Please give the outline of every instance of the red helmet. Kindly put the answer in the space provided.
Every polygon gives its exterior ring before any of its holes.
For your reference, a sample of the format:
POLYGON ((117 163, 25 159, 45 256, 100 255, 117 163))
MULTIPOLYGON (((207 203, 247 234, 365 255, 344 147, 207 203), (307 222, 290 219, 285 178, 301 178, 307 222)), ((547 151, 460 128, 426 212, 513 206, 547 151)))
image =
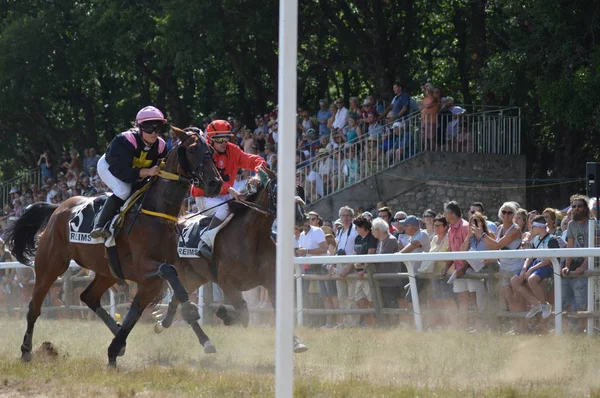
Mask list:
POLYGON ((232 127, 230 123, 224 120, 214 120, 207 126, 205 132, 210 140, 214 137, 233 137, 232 131, 232 127))

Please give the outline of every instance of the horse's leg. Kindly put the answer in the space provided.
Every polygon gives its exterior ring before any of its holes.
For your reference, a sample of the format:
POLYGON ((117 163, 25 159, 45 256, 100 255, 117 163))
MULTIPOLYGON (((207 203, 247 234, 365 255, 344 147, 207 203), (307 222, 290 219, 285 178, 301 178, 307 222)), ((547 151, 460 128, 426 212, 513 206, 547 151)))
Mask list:
POLYGON ((204 348, 204 352, 208 354, 215 353, 217 352, 215 347, 201 327, 198 321, 187 322, 191 327, 195 333, 197 337, 199 342, 204 348))
POLYGON ((230 316, 224 306, 220 306, 216 313, 217 316, 222 319, 225 325, 229 326, 235 323, 239 323, 246 327, 248 326, 249 320, 249 315, 246 301, 244 299, 240 290, 234 287, 232 283, 230 283, 226 280, 219 280, 219 284, 225 294, 231 301, 236 313, 230 316))
MULTIPOLYGON (((80 297, 81 301, 85 303, 104 323, 107 326, 114 336, 116 336, 120 329, 119 324, 113 318, 101 305, 101 297, 107 290, 117 282, 116 278, 104 276, 96 273, 92 283, 81 293, 80 297)), ((119 357, 125 355, 125 345, 119 353, 119 357)))
POLYGON ((139 285, 139 289, 123 322, 120 329, 112 341, 108 348, 108 366, 112 368, 116 368, 116 358, 125 346, 127 337, 142 315, 143 311, 156 296, 161 292, 163 283, 160 279, 151 283, 139 285))
MULTIPOLYGON (((294 353, 302 353, 307 351, 308 349, 305 344, 301 342, 295 334, 293 336, 293 349, 294 353)), ((266 287, 272 302, 273 308, 275 312, 276 309, 276 295, 275 284, 274 279, 272 283, 267 283, 266 287)))
MULTIPOLYGON (((22 360, 29 362, 32 358, 32 341, 34 326, 37 319, 41 313, 41 308, 45 297, 51 287, 58 277, 68 269, 68 263, 59 267, 53 265, 57 262, 50 262, 41 267, 36 267, 36 276, 35 283, 27 315, 27 327, 23 342, 21 346, 22 360)), ((43 255, 41 258, 45 258, 43 255)))
POLYGON ((162 263, 157 267, 158 271, 155 273, 147 276, 151 278, 158 276, 167 281, 173 290, 174 296, 181 304, 181 313, 184 320, 188 322, 196 321, 200 319, 198 308, 196 304, 189 300, 189 294, 179 278, 176 268, 172 265, 167 263, 162 263))
POLYGON ((171 326, 175 316, 177 308, 179 305, 179 301, 174 297, 172 297, 167 309, 167 312, 164 319, 161 321, 157 321, 154 328, 155 333, 159 334, 163 332, 163 331, 171 326))

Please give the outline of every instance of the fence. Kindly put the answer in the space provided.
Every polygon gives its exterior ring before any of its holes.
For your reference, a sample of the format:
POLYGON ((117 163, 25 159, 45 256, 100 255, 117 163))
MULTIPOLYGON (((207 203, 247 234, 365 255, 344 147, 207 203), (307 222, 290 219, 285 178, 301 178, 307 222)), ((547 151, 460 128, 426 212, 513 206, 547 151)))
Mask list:
MULTIPOLYGON (((520 109, 516 108, 493 108, 476 113, 456 115, 440 113, 431 120, 422 120, 420 113, 414 113, 403 120, 397 120, 384 125, 376 125, 369 128, 362 124, 362 135, 354 142, 349 142, 339 145, 335 138, 331 144, 332 151, 316 156, 298 167, 297 174, 298 183, 304 187, 307 201, 312 202, 333 194, 343 188, 350 186, 411 158, 422 151, 430 151, 516 155, 521 151, 520 109)), ((310 146, 298 150, 310 151, 310 146)))
MULTIPOLYGON (((384 274, 374 274, 373 279, 402 278, 409 279, 410 291, 412 299, 415 326, 419 332, 423 330, 422 314, 416 280, 418 276, 413 266, 412 261, 443 261, 485 259, 522 258, 550 258, 552 262, 554 273, 555 317, 554 328, 556 335, 561 335, 563 315, 562 297, 561 270, 558 258, 573 257, 589 257, 589 269, 581 276, 570 275, 569 277, 583 277, 588 278, 588 289, 587 312, 573 313, 572 317, 587 318, 587 335, 592 336, 594 332, 594 319, 600 317, 600 312, 596 312, 594 297, 595 277, 600 276, 600 272, 594 270, 594 257, 600 256, 600 248, 579 248, 577 249, 537 249, 494 251, 481 251, 407 254, 355 255, 347 256, 320 256, 296 258, 294 262, 296 265, 311 264, 326 264, 404 262, 407 268, 408 273, 384 274)), ((306 278, 311 280, 330 279, 326 276, 304 275, 297 273, 297 316, 298 324, 304 325, 303 313, 308 312, 302 306, 302 279, 306 278)), ((353 310, 320 310, 316 313, 331 315, 344 314, 377 314, 381 312, 381 308, 353 310)), ((478 274, 472 274, 466 278, 478 278, 489 277, 494 275, 478 274)), ((387 313, 401 313, 401 310, 386 310, 387 313)), ((521 317, 525 314, 513 314, 521 317)))
POLYGON ((7 181, 1 183, 0 188, 0 204, 2 209, 6 204, 10 203, 10 191, 13 186, 20 188, 21 183, 34 184, 40 187, 41 185, 41 172, 39 166, 37 168, 25 171, 19 176, 7 181))

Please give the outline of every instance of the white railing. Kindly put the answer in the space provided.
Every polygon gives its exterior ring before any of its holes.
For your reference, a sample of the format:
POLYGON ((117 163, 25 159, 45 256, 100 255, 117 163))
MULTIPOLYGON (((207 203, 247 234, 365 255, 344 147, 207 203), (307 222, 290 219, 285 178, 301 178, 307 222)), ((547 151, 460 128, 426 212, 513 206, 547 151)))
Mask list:
MULTIPOLYGON (((531 258, 550 258, 554 269, 555 321, 555 335, 562 335, 562 318, 563 314, 562 301, 561 269, 558 258, 573 257, 589 257, 589 271, 584 273, 583 277, 588 277, 588 317, 587 332, 589 336, 593 335, 593 326, 594 322, 593 315, 595 304, 593 298, 594 281, 592 277, 598 276, 594 271, 594 264, 593 257, 600 257, 600 248, 579 248, 575 249, 539 249, 459 252, 390 254, 367 255, 327 256, 301 257, 295 257, 294 265, 315 264, 377 263, 404 262, 409 274, 395 274, 396 277, 404 277, 408 275, 413 306, 414 319, 417 330, 422 331, 423 326, 416 279, 416 273, 411 261, 444 261, 482 259, 531 258)), ((298 323, 303 322, 302 293, 302 274, 297 274, 297 293, 301 296, 297 298, 298 323)), ((341 310, 326 310, 326 314, 341 314, 341 310)))
MULTIPOLYGON (((362 134, 358 141, 345 143, 338 146, 339 141, 332 143, 333 150, 325 155, 315 155, 297 168, 297 177, 299 184, 304 187, 307 201, 314 202, 396 165, 424 151, 431 151, 469 153, 481 153, 515 155, 520 154, 520 114, 518 108, 503 108, 456 116, 441 113, 424 123, 419 112, 414 113, 403 120, 398 120, 388 124, 375 126, 369 129, 362 125, 362 134)), ((298 149, 310 152, 310 147, 306 146, 298 149)))

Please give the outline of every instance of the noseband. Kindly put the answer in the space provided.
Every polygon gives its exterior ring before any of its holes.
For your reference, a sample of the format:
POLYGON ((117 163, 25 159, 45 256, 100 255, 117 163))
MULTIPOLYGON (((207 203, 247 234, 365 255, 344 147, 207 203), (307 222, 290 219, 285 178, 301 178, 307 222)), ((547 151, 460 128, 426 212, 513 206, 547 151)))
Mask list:
POLYGON ((211 148, 207 145, 205 140, 203 139, 199 129, 194 127, 184 129, 184 131, 192 133, 192 135, 188 135, 181 143, 177 149, 178 159, 179 164, 186 175, 191 176, 191 178, 187 181, 195 186, 199 186, 205 188, 205 185, 203 177, 203 166, 205 161, 212 159, 213 152, 211 148), (187 148, 184 145, 188 139, 193 139, 194 136, 198 138, 199 143, 206 148, 202 162, 192 170, 185 154, 187 148))

